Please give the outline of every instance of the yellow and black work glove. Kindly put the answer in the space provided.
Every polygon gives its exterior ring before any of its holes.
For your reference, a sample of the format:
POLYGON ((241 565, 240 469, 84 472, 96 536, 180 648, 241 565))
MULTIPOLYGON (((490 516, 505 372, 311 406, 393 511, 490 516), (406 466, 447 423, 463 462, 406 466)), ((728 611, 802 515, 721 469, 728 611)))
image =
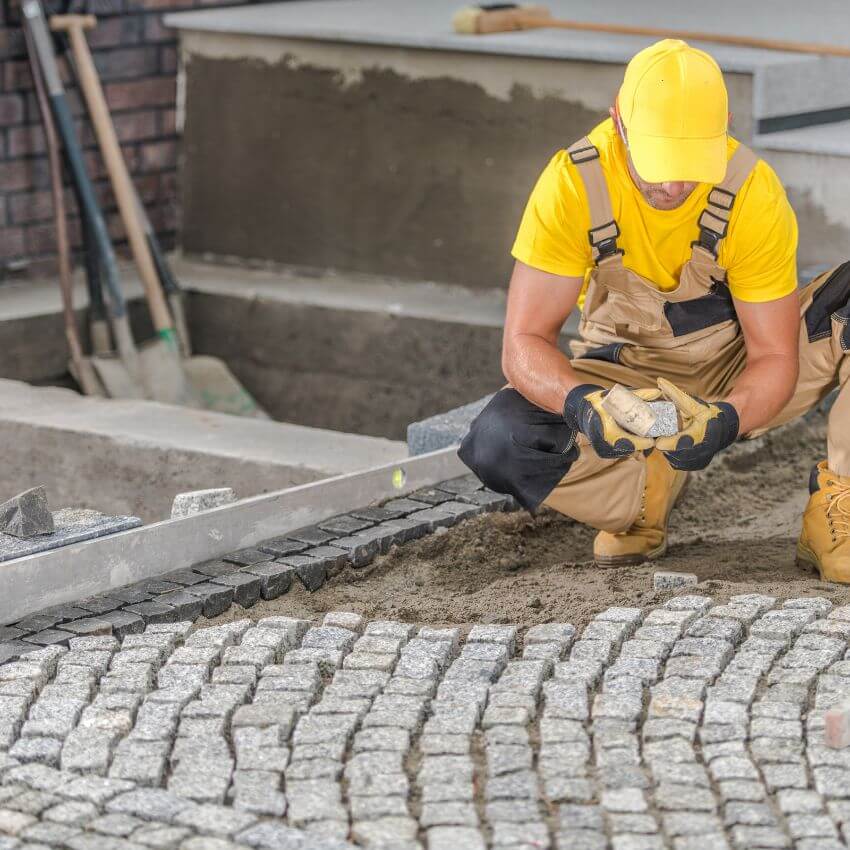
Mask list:
MULTIPOLYGON (((585 435, 598 455, 605 459, 614 459, 628 456, 636 452, 650 449, 656 444, 653 439, 638 436, 622 428, 602 406, 602 402, 607 392, 603 387, 590 384, 584 384, 576 387, 568 393, 564 405, 563 416, 567 425, 585 435)), ((634 391, 646 401, 658 398, 659 394, 655 389, 634 391)))
POLYGON ((658 385, 665 397, 674 404, 682 415, 683 427, 676 435, 656 439, 655 445, 665 456, 672 467, 678 470, 694 471, 706 468, 716 454, 735 442, 739 434, 739 416, 734 406, 726 402, 707 402, 686 393, 664 378, 658 378, 658 385))

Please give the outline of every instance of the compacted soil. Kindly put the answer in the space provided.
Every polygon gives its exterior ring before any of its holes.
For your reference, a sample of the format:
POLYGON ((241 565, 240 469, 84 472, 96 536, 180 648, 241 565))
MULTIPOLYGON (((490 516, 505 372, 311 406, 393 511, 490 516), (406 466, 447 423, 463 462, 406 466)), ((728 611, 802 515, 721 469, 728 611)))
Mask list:
POLYGON ((840 603, 850 600, 850 589, 820 581, 817 575, 795 566, 795 547, 812 464, 825 457, 825 418, 818 414, 754 441, 737 444, 713 462, 709 469, 691 476, 687 491, 671 517, 669 553, 662 560, 631 567, 600 567, 591 560, 594 531, 546 509, 534 518, 524 511, 480 516, 439 534, 396 548, 363 570, 345 569, 312 595, 296 586, 286 595, 244 611, 235 605, 215 623, 246 616, 255 619, 277 613, 311 618, 330 610, 353 610, 368 617, 434 624, 450 624, 467 628, 475 623, 514 623, 525 625, 554 621, 583 625, 596 613, 613 605, 644 606, 661 603, 673 594, 652 589, 652 574, 660 569, 696 573, 700 584, 681 592, 696 592, 723 599, 735 594, 755 592, 784 597, 820 595, 840 603))

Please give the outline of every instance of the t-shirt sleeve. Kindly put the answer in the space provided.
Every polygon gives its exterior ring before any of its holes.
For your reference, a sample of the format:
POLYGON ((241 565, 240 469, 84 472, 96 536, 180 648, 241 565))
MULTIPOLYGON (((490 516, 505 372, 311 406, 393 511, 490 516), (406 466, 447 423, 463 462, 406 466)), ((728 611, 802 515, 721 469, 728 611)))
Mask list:
POLYGON ((560 151, 551 160, 541 174, 528 200, 511 253, 515 259, 534 268, 557 275, 582 278, 592 263, 592 256, 587 234, 590 225, 584 188, 580 178, 569 161, 566 151, 560 151))
POLYGON ((797 290, 797 265, 796 261, 798 234, 796 217, 780 181, 772 168, 763 161, 759 161, 748 183, 744 186, 740 209, 736 209, 730 222, 730 234, 721 247, 720 263, 726 268, 730 290, 734 297, 747 302, 766 302, 787 296, 797 290))

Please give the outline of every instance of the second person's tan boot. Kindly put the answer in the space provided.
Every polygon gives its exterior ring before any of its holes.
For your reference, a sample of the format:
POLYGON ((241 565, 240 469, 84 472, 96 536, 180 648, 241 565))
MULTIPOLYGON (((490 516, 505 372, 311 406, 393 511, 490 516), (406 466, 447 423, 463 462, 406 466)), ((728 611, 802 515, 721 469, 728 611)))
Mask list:
POLYGON ((614 534, 600 530, 594 542, 594 557, 597 563, 605 565, 624 565, 635 564, 661 557, 667 550, 667 526, 670 513, 681 495, 689 473, 674 470, 661 452, 656 450, 648 456, 646 464, 646 481, 642 497, 640 514, 635 522, 627 531, 614 534))

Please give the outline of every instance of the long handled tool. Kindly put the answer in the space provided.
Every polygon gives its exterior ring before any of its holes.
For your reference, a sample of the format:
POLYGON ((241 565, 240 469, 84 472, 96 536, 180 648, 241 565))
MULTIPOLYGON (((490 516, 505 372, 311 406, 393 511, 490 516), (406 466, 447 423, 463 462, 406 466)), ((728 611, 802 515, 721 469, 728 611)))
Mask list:
POLYGON ((27 26, 24 31, 28 58, 45 135, 50 171, 52 200, 56 233, 60 290, 62 298, 65 333, 70 356, 72 373, 85 395, 103 395, 104 391, 91 362, 84 357, 73 305, 73 285, 67 224, 65 212, 60 149, 52 116, 50 112, 47 92, 36 54, 31 32, 27 26))
POLYGON ((97 203, 92 185, 89 179, 75 132, 73 120, 65 96, 50 37, 39 0, 24 0, 21 7, 24 27, 28 30, 47 91, 51 111, 64 146, 67 160, 77 192, 83 215, 87 222, 96 245, 110 301, 110 322, 120 358, 95 357, 92 361, 96 371, 108 394, 113 397, 134 398, 146 397, 139 356, 131 333, 119 277, 117 263, 105 222, 97 203))
POLYGON ((459 10, 453 17, 453 25, 456 32, 464 34, 484 34, 545 28, 554 28, 580 31, 681 39, 691 41, 703 41, 736 46, 831 56, 850 57, 850 48, 836 45, 723 34, 701 31, 685 30, 640 26, 595 23, 553 18, 548 7, 537 5, 498 4, 490 6, 468 6, 459 10))
MULTIPOLYGON (((191 343, 183 305, 183 295, 156 238, 155 232, 135 189, 123 160, 102 90, 86 39, 85 31, 98 25, 95 15, 54 15, 50 22, 52 30, 68 33, 78 75, 110 175, 127 232, 132 233, 131 244, 144 281, 153 317, 167 309, 163 296, 164 292, 171 310, 176 340, 185 359, 179 376, 189 379, 181 394, 166 400, 199 406, 219 412, 259 418, 268 418, 222 360, 208 356, 191 356, 191 343)), ((143 345, 141 352, 144 363, 150 350, 143 345)))
POLYGON ((79 81, 111 181, 122 219, 141 278, 158 339, 143 345, 140 353, 145 383, 152 398, 163 402, 196 406, 200 403, 193 391, 183 369, 179 354, 177 338, 164 296, 160 287, 156 269, 139 214, 139 205, 111 118, 101 84, 86 39, 85 30, 96 26, 96 18, 85 15, 58 15, 51 19, 51 29, 66 32, 70 41, 79 81))

